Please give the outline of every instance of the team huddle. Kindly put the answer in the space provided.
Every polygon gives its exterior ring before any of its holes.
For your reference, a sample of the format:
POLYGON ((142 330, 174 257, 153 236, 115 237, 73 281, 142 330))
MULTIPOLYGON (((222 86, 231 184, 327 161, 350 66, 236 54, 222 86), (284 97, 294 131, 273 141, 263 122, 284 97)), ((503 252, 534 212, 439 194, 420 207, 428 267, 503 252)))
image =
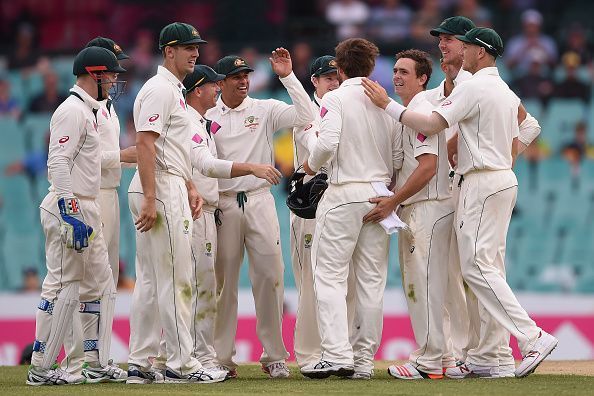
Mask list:
POLYGON ((293 350, 301 375, 315 379, 335 376, 366 380, 374 376, 374 357, 381 341, 390 234, 397 232, 402 281, 417 346, 405 364, 389 366, 388 373, 398 379, 527 377, 552 352, 559 340, 539 328, 520 305, 505 279, 505 242, 519 184, 512 169, 515 158, 540 134, 540 127, 497 73, 496 58, 503 54, 503 41, 493 29, 477 28, 468 18, 456 16, 445 20, 429 33, 438 38, 444 80, 436 89, 426 90, 433 68, 428 53, 413 49, 397 53, 392 82, 402 104, 394 102, 379 84, 369 79, 380 51, 372 42, 357 38, 338 43, 335 54, 318 57, 310 66, 313 101, 292 71, 291 55, 282 47, 271 52, 270 63, 294 104, 273 99, 261 100, 248 97, 250 65, 239 56, 225 56, 212 67, 198 64, 199 46, 207 44, 192 25, 176 22, 162 28, 158 43, 164 62, 138 93, 133 110, 137 145, 119 150, 119 122, 113 104, 120 89, 121 60, 129 58, 111 39, 97 37, 75 56, 73 67, 76 83, 51 118, 48 163, 49 192, 39 207, 45 236, 47 272, 37 312, 32 362, 27 379, 28 385, 56 385, 104 382, 149 383, 214 383, 238 377, 235 350, 240 266, 247 251, 257 320, 256 331, 263 348, 260 360, 263 372, 272 378, 290 377, 282 331, 284 286, 279 224, 270 185, 280 183, 281 173, 274 167, 273 134, 280 129, 293 128, 295 174, 292 179, 294 190, 307 189, 305 196, 289 195, 292 264, 299 296, 293 350), (128 371, 123 370, 109 358, 118 273, 120 223, 118 189, 124 163, 138 166, 127 193, 136 231, 136 281, 131 308, 128 371), (510 333, 517 339, 524 360, 516 368, 509 345, 510 333), (59 365, 55 362, 63 345, 67 355, 59 365))

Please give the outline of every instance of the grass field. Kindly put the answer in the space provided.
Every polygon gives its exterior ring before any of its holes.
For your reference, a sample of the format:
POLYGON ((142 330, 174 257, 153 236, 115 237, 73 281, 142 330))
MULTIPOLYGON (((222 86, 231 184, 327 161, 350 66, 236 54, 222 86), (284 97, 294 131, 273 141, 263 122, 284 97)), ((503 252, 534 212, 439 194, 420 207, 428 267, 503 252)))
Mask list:
POLYGON ((548 362, 534 374, 524 379, 508 379, 486 380, 487 379, 400 381, 389 377, 385 369, 389 363, 377 362, 375 379, 368 381, 357 381, 334 378, 323 380, 309 380, 299 374, 296 367, 292 366, 292 378, 284 380, 271 380, 262 373, 258 365, 242 365, 239 370, 239 378, 216 384, 204 385, 189 384, 177 385, 162 385, 90 384, 71 386, 52 386, 34 387, 25 385, 27 367, 0 367, 0 395, 100 395, 104 396, 123 395, 198 395, 289 394, 395 395, 506 395, 592 395, 594 387, 593 363, 579 364, 576 370, 562 362, 548 362), (565 374, 557 375, 549 373, 558 371, 557 367, 561 373, 576 372, 590 375, 565 374))

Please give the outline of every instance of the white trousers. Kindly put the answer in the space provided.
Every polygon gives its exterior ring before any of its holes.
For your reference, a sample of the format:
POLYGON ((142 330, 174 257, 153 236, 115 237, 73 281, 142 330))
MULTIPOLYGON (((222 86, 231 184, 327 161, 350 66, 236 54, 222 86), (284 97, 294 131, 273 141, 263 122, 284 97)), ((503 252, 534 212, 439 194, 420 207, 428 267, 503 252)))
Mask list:
POLYGON ((345 185, 329 185, 318 207, 312 255, 315 294, 317 299, 319 330, 321 339, 322 359, 332 362, 346 364, 354 364, 356 371, 371 371, 373 367, 373 358, 379 347, 382 332, 383 318, 383 297, 387 274, 389 237, 378 223, 363 224, 362 219, 374 206, 367 200, 378 195, 369 183, 352 183, 345 185), (347 281, 349 274, 349 261, 353 267, 354 301, 355 308, 352 322, 353 334, 349 338, 349 321, 347 311, 347 281))
POLYGON ((215 347, 218 363, 232 369, 238 366, 234 361, 238 308, 238 287, 241 264, 247 249, 249 263, 249 273, 255 305, 257 322, 256 332, 263 347, 263 352, 260 359, 261 364, 267 364, 284 361, 289 356, 284 345, 282 337, 282 326, 284 283, 284 270, 280 242, 280 231, 274 199, 268 188, 265 188, 246 193, 247 200, 240 209, 236 194, 220 194, 219 207, 222 211, 222 225, 218 227, 218 245, 215 270, 217 289, 217 314, 215 320, 215 347))
POLYGON ((454 208, 451 199, 445 200, 433 200, 417 202, 402 208, 400 212, 401 219, 410 226, 410 232, 400 232, 398 245, 403 286, 413 329, 418 348, 410 354, 410 362, 417 368, 426 373, 441 375, 444 361, 453 362, 452 352, 447 348, 444 333, 444 301, 448 279, 448 260, 454 208))
POLYGON ((98 199, 104 236, 108 252, 109 262, 111 267, 115 285, 118 286, 119 270, 119 250, 120 228, 120 213, 119 200, 117 188, 111 189, 100 189, 98 199))
MULTIPOLYGON (((192 218, 185 183, 182 178, 163 172, 156 172, 156 199, 157 219, 152 229, 144 233, 136 232, 136 282, 133 295, 130 317, 130 348, 129 363, 147 369, 151 364, 151 357, 157 357, 161 330, 166 344, 167 367, 182 375, 195 371, 201 367, 200 362, 192 355, 193 343, 190 331, 192 319, 192 267, 191 254, 192 218)), ((142 188, 137 171, 131 182, 128 193, 130 209, 134 220, 138 218, 143 200, 142 188)))
MULTIPOLYGON (((480 303, 479 314, 486 312, 491 315, 493 319, 516 337, 521 351, 524 355, 532 347, 540 333, 540 329, 520 305, 505 279, 505 275, 500 269, 504 267, 506 236, 517 193, 517 180, 512 170, 490 171, 472 172, 464 176, 457 207, 456 224, 456 234, 458 243, 462 276, 480 303)), ((486 336, 487 327, 481 317, 481 336, 486 336)), ((501 345, 500 339, 496 337, 492 345, 501 345)))

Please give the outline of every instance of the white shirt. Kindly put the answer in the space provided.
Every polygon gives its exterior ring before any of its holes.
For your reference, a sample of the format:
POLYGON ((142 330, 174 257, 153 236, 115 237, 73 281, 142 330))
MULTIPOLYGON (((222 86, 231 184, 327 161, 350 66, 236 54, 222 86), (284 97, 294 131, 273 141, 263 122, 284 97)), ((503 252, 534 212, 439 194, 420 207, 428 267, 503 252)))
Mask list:
MULTIPOLYGON (((427 185, 414 195, 403 202, 406 205, 427 200, 438 200, 445 199, 451 196, 449 182, 449 168, 447 156, 446 138, 444 133, 440 133, 432 136, 427 136, 401 124, 402 132, 402 141, 404 156, 402 167, 400 171, 396 185, 396 190, 401 189, 418 166, 417 157, 424 154, 429 154, 437 156, 437 166, 436 173, 428 183, 427 185)), ((407 108, 423 114, 430 115, 434 107, 426 98, 425 90, 415 95, 408 105, 407 108)))
POLYGON ((338 89, 324 95, 321 105, 321 128, 316 144, 308 160, 308 166, 317 173, 321 166, 330 160, 329 182, 335 184, 343 184, 357 182, 372 182, 377 181, 389 185, 395 169, 400 169, 403 160, 401 131, 396 122, 386 113, 374 105, 364 93, 361 83, 361 77, 346 79, 338 89))
POLYGON ((60 198, 65 197, 80 196, 90 198, 97 197, 100 186, 101 164, 100 137, 97 128, 96 113, 100 106, 99 103, 78 86, 74 85, 70 92, 74 93, 58 106, 50 121, 50 136, 48 156, 48 179, 51 185, 49 190, 55 192, 60 198))
MULTIPOLYGON (((425 91, 427 100, 435 106, 439 106, 447 97, 445 95, 445 78, 440 84, 440 85, 435 88, 425 91)), ((453 80, 454 88, 459 85, 459 84, 472 78, 472 74, 464 69, 460 69, 455 79, 453 80)), ((458 124, 452 126, 445 129, 446 140, 448 140, 457 133, 458 129, 458 124)))
MULTIPOLYGON (((262 100, 246 97, 242 103, 232 110, 219 98, 215 107, 207 111, 206 118, 212 120, 212 133, 216 142, 219 158, 237 162, 265 164, 274 165, 273 133, 284 128, 307 125, 313 121, 314 117, 309 98, 298 79, 292 74, 280 80, 287 89, 294 105, 290 105, 275 99, 262 100)), ((219 192, 231 192, 250 191, 271 186, 266 180, 260 179, 252 175, 226 180, 219 180, 219 192)))
POLYGON ((512 139, 518 136, 518 126, 517 117, 520 100, 500 77, 496 67, 487 67, 476 72, 472 78, 455 88, 450 96, 445 100, 434 111, 441 115, 447 122, 450 127, 458 122, 460 134, 458 141, 458 154, 457 173, 464 175, 468 172, 476 170, 503 170, 512 168, 512 139))
POLYGON ((155 142, 156 156, 156 170, 164 171, 182 177, 186 180, 190 180, 191 176, 190 151, 191 129, 191 121, 187 112, 185 100, 182 93, 183 85, 172 73, 163 66, 159 66, 157 74, 147 81, 140 90, 135 100, 133 112, 136 131, 140 133, 144 131, 153 131, 160 135, 155 142))
POLYGON ((231 173, 233 162, 217 159, 217 151, 215 142, 211 135, 206 128, 207 121, 192 107, 188 105, 188 112, 191 118, 193 135, 191 140, 192 150, 191 154, 192 170, 192 178, 197 190, 204 200, 206 204, 213 206, 218 206, 219 190, 217 177, 222 177, 229 178, 231 173))
POLYGON ((107 99, 100 102, 100 108, 97 114, 97 124, 101 142, 101 189, 117 188, 120 184, 121 174, 120 151, 119 141, 120 133, 120 126, 118 117, 114 108, 113 103, 107 109, 107 99))

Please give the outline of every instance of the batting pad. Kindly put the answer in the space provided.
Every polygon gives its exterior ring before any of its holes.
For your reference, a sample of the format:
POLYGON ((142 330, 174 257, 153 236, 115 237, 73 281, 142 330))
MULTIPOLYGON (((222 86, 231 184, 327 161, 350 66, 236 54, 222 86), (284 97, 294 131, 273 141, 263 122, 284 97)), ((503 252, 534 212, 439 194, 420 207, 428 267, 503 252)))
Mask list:
POLYGON ((115 305, 116 293, 112 279, 107 287, 100 299, 100 300, 81 303, 80 313, 84 337, 83 344, 85 352, 85 360, 88 362, 98 361, 103 368, 108 365, 111 342, 112 327, 115 305))
POLYGON ((63 343, 66 332, 71 324, 74 313, 79 303, 78 299, 79 293, 79 282, 75 281, 66 285, 60 290, 51 310, 44 310, 45 305, 50 304, 40 304, 37 314, 37 330, 36 343, 45 344, 44 350, 41 349, 37 352, 43 352, 43 358, 40 366, 45 369, 50 369, 55 362, 63 343))

